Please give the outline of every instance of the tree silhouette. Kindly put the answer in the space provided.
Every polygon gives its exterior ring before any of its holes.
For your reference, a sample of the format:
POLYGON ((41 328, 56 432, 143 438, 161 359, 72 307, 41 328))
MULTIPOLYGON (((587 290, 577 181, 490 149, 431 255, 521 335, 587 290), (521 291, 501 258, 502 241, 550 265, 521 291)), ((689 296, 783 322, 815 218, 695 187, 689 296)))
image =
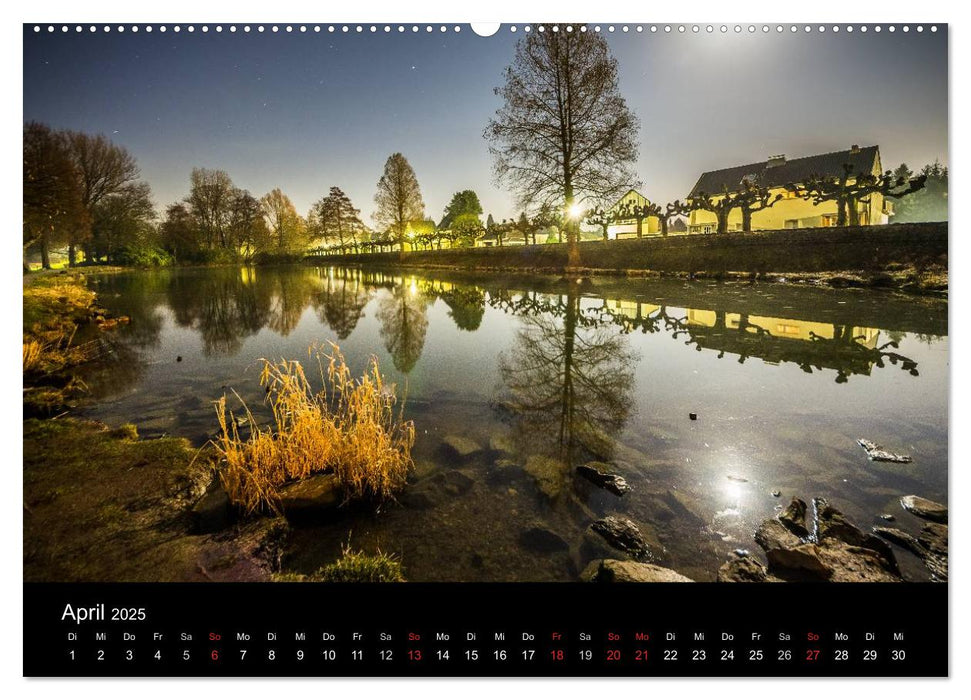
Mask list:
MULTIPOLYGON (((521 206, 531 209, 544 204, 564 214, 586 199, 598 201, 614 198, 636 183, 631 166, 636 161, 638 121, 619 92, 617 63, 603 37, 593 32, 568 31, 565 25, 526 35, 517 44, 512 64, 505 71, 505 84, 495 92, 504 102, 483 133, 491 143, 496 180, 514 189, 521 206)), ((569 266, 579 265, 578 221, 568 220, 569 266)))
POLYGON ((791 183, 786 187, 802 199, 810 200, 816 205, 829 201, 835 201, 837 205, 837 226, 860 226, 858 205, 875 193, 892 198, 902 198, 923 188, 927 179, 925 175, 907 179, 901 174, 895 175, 891 170, 879 175, 868 173, 855 174, 853 164, 845 163, 839 175, 823 177, 816 175, 807 178, 805 183, 791 183))
POLYGON ((378 182, 375 200, 377 207, 373 217, 379 227, 389 231, 397 240, 400 250, 404 253, 405 235, 409 222, 424 219, 424 204, 416 175, 405 157, 400 153, 393 153, 386 162, 384 171, 378 182))
POLYGON ((311 234, 326 241, 335 241, 343 248, 347 243, 355 241, 357 236, 363 228, 363 223, 359 217, 360 211, 354 207, 350 199, 339 187, 334 186, 329 189, 329 194, 314 204, 311 210, 311 216, 307 218, 311 221, 311 234))
POLYGON ((601 227, 603 242, 608 241, 608 231, 609 227, 615 220, 614 214, 609 210, 598 207, 591 210, 587 215, 585 221, 588 225, 601 227))
POLYGON ((82 199, 80 182, 67 141, 63 135, 42 124, 31 122, 23 126, 23 269, 27 271, 27 250, 36 244, 41 251, 42 267, 50 269, 50 248, 70 237, 72 227, 85 227, 89 221, 82 199))

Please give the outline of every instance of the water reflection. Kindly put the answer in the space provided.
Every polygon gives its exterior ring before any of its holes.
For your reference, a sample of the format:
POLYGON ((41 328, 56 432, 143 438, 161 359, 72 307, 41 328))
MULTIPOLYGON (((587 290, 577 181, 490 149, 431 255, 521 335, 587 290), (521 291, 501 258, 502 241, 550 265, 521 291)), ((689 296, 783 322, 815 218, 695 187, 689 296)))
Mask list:
POLYGON ((386 349, 391 356, 396 370, 406 374, 412 370, 420 357, 424 346, 428 324, 427 309, 433 299, 419 289, 414 279, 394 285, 390 295, 383 296, 378 305, 377 317, 381 324, 380 335, 386 349))
POLYGON ((862 526, 876 514, 891 511, 902 493, 923 493, 938 501, 947 498, 947 302, 868 291, 604 277, 582 281, 465 272, 263 267, 124 273, 91 280, 111 313, 131 315, 132 323, 115 331, 122 360, 89 381, 98 400, 84 414, 113 425, 134 421, 143 435, 180 434, 201 445, 216 428, 211 401, 233 388, 257 411, 262 399, 255 360, 262 356, 303 358, 310 343, 335 339, 355 365, 375 353, 390 380, 408 385, 406 412, 420 430, 414 453, 424 476, 409 488, 424 494, 424 504, 300 534, 301 570, 312 571, 336 556, 351 529, 358 544, 401 553, 413 580, 573 580, 593 551, 582 548, 591 518, 610 512, 630 517, 674 569, 708 580, 735 547, 754 548, 750 532, 780 502, 771 493, 818 495, 837 501, 862 526), (633 488, 621 499, 574 478, 574 467, 590 458, 614 462, 633 488), (867 462, 855 441, 861 436, 907 450, 916 460, 903 468, 867 462), (553 557, 523 547, 519 535, 539 522, 571 545, 553 557), (461 465, 443 456, 442 439, 458 433, 484 448, 461 465), (474 484, 460 493, 435 478, 458 468, 474 484))
POLYGON ((639 356, 629 348, 626 337, 591 322, 581 311, 581 299, 575 285, 571 285, 565 294, 553 299, 523 295, 514 301, 500 297, 495 300, 496 305, 525 317, 512 347, 500 355, 499 365, 503 383, 501 405, 513 414, 521 440, 558 457, 568 465, 589 457, 609 459, 613 456, 614 438, 625 426, 632 407, 633 370, 639 356))

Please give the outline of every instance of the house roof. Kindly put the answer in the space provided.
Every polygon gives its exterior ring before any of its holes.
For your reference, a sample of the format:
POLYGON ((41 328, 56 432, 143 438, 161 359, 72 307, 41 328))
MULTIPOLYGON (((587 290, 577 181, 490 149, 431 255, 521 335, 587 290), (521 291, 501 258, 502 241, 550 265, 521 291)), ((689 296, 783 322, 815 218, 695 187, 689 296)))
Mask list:
POLYGON ((879 145, 863 147, 793 159, 770 166, 770 160, 713 171, 703 172, 687 197, 693 197, 703 192, 712 195, 718 194, 725 190, 734 191, 740 189, 742 180, 746 178, 762 187, 777 187, 792 183, 803 183, 811 176, 825 177, 842 175, 844 163, 852 164, 854 173, 870 173, 879 163, 879 145))

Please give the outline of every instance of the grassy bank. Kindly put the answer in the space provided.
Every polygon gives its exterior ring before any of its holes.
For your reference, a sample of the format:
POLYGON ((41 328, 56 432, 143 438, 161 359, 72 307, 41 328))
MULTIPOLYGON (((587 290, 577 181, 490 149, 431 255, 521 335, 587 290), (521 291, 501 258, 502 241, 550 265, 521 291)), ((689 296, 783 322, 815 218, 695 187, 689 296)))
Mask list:
MULTIPOLYGON (((581 273, 636 275, 650 274, 713 278, 745 278, 830 284, 834 286, 883 286, 905 288, 919 292, 941 292, 947 289, 948 225, 944 222, 879 226, 807 229, 702 235, 580 242, 581 273)), ((564 243, 540 245, 468 248, 357 255, 309 257, 310 262, 322 265, 400 265, 431 269, 540 272, 563 272, 567 264, 567 247, 564 243)))
POLYGON ((189 508, 204 493, 212 478, 211 464, 184 440, 176 438, 140 440, 133 425, 112 430, 93 422, 65 418, 56 420, 31 419, 24 422, 23 506, 24 530, 24 581, 158 581, 269 580, 279 540, 285 529, 278 520, 264 518, 243 524, 217 535, 194 534, 189 508))

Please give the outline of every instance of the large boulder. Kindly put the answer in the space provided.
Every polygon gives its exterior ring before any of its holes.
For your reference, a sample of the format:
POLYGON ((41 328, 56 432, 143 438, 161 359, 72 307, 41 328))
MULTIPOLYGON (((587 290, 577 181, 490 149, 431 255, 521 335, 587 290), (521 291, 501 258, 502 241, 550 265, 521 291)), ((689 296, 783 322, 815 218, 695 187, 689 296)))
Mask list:
POLYGON ((914 495, 909 495, 901 498, 901 504, 903 508, 912 513, 925 519, 945 524, 948 520, 948 506, 914 495))
POLYGON ((581 580, 589 582, 618 583, 689 583, 693 581, 671 569, 648 563, 606 559, 591 562, 581 574, 581 580))
MULTIPOLYGON (((823 580, 841 582, 902 581, 892 549, 876 535, 864 533, 845 518, 843 514, 822 499, 815 499, 814 503, 817 522, 817 538, 811 542, 796 535, 792 530, 801 531, 800 525, 805 516, 804 504, 795 498, 785 512, 785 522, 778 518, 766 518, 755 533, 755 540, 764 549, 768 562, 767 577, 796 581, 823 580)), ((748 563, 740 564, 729 562, 722 577, 726 580, 748 576, 759 576, 758 570, 748 563)))

